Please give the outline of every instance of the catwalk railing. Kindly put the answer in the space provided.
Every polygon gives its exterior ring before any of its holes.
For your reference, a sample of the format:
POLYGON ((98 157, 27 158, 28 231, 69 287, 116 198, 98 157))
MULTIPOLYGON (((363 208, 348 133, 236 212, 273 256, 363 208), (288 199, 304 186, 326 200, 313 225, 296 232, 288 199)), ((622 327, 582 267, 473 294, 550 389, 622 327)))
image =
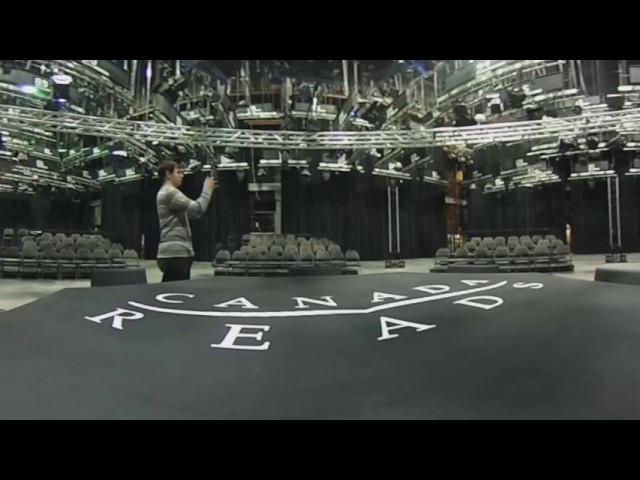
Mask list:
POLYGON ((31 131, 46 130, 84 135, 107 137, 127 141, 229 147, 312 150, 415 148, 463 144, 478 144, 576 136, 614 131, 623 134, 640 133, 640 108, 555 119, 497 124, 457 128, 445 128, 418 130, 390 130, 366 132, 338 132, 271 131, 200 128, 90 116, 25 108, 0 104, 0 126, 6 131, 31 131))

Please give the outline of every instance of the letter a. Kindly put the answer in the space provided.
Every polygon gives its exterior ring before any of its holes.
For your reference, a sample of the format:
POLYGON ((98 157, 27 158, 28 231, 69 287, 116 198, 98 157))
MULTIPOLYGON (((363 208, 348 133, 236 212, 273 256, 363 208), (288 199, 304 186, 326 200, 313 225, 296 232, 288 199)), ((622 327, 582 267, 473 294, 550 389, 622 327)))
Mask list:
POLYGON ((446 285, 431 285, 427 286, 422 286, 413 288, 413 290, 421 291, 426 293, 435 294, 442 293, 446 292, 450 290, 450 287, 446 285))
POLYGON ((373 297, 373 299, 371 303, 379 303, 383 302, 387 299, 391 299, 400 300, 405 299, 408 297, 407 296, 378 292, 374 292, 373 297))
POLYGON ((427 325, 405 321, 388 317, 381 317, 380 319, 382 332, 382 336, 377 338, 380 341, 386 340, 398 337, 398 334, 389 334, 390 331, 393 330, 410 327, 416 329, 417 332, 420 332, 431 329, 436 327, 436 325, 427 325), (396 326, 389 327, 389 324, 395 324, 396 326))
POLYGON ((240 306, 245 309, 257 309, 260 307, 255 306, 244 297, 240 297, 233 300, 219 304, 213 306, 221 308, 227 308, 230 306, 240 306))

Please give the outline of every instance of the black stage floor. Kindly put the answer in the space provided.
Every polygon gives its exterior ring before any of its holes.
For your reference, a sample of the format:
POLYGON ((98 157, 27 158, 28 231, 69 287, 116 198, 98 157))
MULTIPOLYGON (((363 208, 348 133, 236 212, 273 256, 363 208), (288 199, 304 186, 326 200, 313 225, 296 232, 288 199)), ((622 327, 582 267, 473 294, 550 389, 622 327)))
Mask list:
POLYGON ((564 279, 542 274, 467 275, 402 273, 358 276, 291 278, 216 278, 169 284, 65 290, 0 316, 0 417, 36 419, 207 419, 640 419, 640 298, 637 287, 564 279))

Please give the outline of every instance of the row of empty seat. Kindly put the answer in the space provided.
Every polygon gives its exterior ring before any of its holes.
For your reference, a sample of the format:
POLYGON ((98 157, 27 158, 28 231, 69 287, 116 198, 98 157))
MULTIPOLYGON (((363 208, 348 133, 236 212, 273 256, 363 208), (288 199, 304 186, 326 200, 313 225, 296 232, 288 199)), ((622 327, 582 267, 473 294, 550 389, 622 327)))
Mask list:
POLYGON ((76 278, 82 278, 89 275, 95 269, 105 269, 135 267, 140 265, 137 253, 132 250, 126 250, 123 255, 119 250, 106 251, 99 249, 93 252, 86 249, 80 249, 77 253, 67 247, 59 252, 53 249, 39 251, 33 248, 26 248, 21 251, 16 247, 4 247, 0 253, 0 277, 15 276, 21 278, 27 274, 39 277, 54 276, 58 278, 69 276, 76 278))
POLYGON ((232 254, 226 250, 218 251, 213 263, 217 274, 239 275, 268 274, 287 274, 290 269, 300 267, 316 267, 321 268, 330 266, 338 268, 356 267, 360 266, 360 256, 355 250, 349 250, 343 254, 341 247, 330 240, 325 238, 277 235, 245 235, 242 240, 243 245, 232 254))
POLYGON ((547 235, 546 237, 536 236, 509 237, 483 238, 475 237, 460 247, 452 254, 448 248, 441 248, 436 252, 435 263, 432 271, 437 272, 448 271, 447 266, 452 264, 481 265, 497 265, 500 271, 510 272, 521 271, 569 271, 573 270, 570 248, 561 240, 552 235, 547 235))
POLYGON ((64 277, 81 278, 89 276, 93 270, 118 269, 129 267, 138 267, 140 263, 138 255, 134 250, 125 250, 121 244, 113 243, 99 234, 87 234, 75 233, 71 234, 44 232, 22 229, 4 228, 0 250, 0 276, 5 277, 14 276, 21 278, 25 276, 48 277, 60 278, 64 277))

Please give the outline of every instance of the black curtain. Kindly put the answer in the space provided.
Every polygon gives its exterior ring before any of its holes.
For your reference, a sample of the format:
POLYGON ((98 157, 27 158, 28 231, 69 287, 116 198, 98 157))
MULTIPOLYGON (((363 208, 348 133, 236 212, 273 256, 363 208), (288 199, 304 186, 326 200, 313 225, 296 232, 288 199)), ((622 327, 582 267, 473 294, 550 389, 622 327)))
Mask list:
POLYGON ((607 185, 606 180, 599 180, 589 181, 585 180, 571 182, 571 193, 570 197, 571 211, 572 243, 572 252, 579 254, 586 254, 605 253, 610 251, 608 202, 607 185))
MULTIPOLYGON (((290 234, 305 234, 328 237, 340 245, 344 251, 351 249, 358 251, 362 260, 379 260, 389 258, 387 179, 377 176, 346 172, 331 175, 330 180, 326 181, 319 178, 306 179, 291 169, 282 173, 282 204, 283 232, 290 234)), ((402 182, 399 195, 401 215, 401 258, 430 257, 436 249, 446 244, 444 212, 444 191, 426 184, 418 184, 414 182, 402 182)))
POLYGON ((384 178, 375 176, 358 174, 354 172, 344 172, 337 175, 332 174, 330 180, 326 181, 318 178, 306 179, 293 170, 282 172, 282 231, 287 234, 307 234, 321 237, 326 236, 340 245, 343 251, 350 249, 358 251, 362 260, 385 259, 388 251, 387 214, 387 185, 384 178))
POLYGON ((622 232, 622 247, 624 252, 636 252, 640 251, 640 177, 636 176, 623 176, 620 177, 620 220, 622 232))
POLYGON ((120 184, 103 184, 101 188, 102 215, 101 230, 113 243, 121 243, 125 249, 132 249, 141 252, 142 228, 144 209, 143 197, 141 193, 141 181, 120 184))
POLYGON ((532 204, 533 212, 533 227, 537 229, 546 229, 560 239, 566 242, 566 226, 569 221, 570 215, 569 209, 570 201, 570 192, 566 190, 566 186, 561 183, 556 183, 533 187, 533 200, 532 204))
POLYGON ((435 256, 435 252, 447 244, 445 209, 445 189, 435 185, 413 181, 409 182, 405 181, 399 186, 400 208, 400 241, 402 258, 422 258, 435 256))
MULTIPOLYGON (((203 217, 197 220, 190 220, 196 261, 210 261, 214 258, 217 244, 227 249, 230 236, 242 235, 249 232, 249 194, 246 181, 238 179, 235 171, 226 172, 218 172, 219 186, 215 193, 207 211, 203 217)), ((144 216, 141 224, 144 235, 144 258, 156 258, 159 240, 159 227, 157 213, 156 199, 157 193, 160 188, 160 181, 155 178, 148 178, 143 181, 142 189, 144 216)), ((197 199, 201 193, 205 175, 202 171, 194 174, 186 176, 181 191, 191 199, 197 199)))
POLYGON ((509 235, 522 235, 534 232, 549 232, 566 241, 565 228, 568 217, 568 206, 562 184, 550 184, 531 188, 517 188, 501 192, 484 194, 480 188, 469 191, 468 206, 468 231, 480 233, 485 232, 488 236, 509 235))
POLYGON ((77 194, 73 196, 63 193, 53 193, 46 195, 42 194, 36 196, 19 193, 2 193, 0 197, 0 227, 13 229, 25 228, 35 230, 70 231, 87 231, 91 229, 91 221, 89 213, 89 196, 77 194))

